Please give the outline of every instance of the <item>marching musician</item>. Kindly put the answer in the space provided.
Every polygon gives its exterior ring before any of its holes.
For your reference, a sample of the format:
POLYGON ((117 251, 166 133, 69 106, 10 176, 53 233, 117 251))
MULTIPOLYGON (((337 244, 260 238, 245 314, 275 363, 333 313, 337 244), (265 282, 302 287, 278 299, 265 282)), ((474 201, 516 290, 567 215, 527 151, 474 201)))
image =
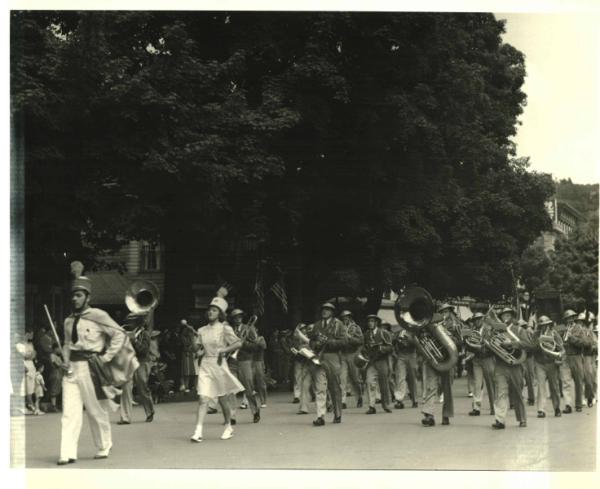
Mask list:
POLYGON ((117 405, 111 402, 110 386, 114 385, 118 368, 123 375, 123 380, 130 380, 139 363, 123 329, 104 311, 90 306, 92 288, 90 279, 80 275, 84 268, 79 261, 71 264, 76 276, 71 287, 72 314, 65 319, 64 326, 65 341, 63 348, 64 369, 67 373, 63 378, 62 390, 63 396, 62 401, 63 405, 60 455, 57 465, 73 464, 77 459, 78 442, 82 425, 83 408, 85 408, 92 434, 92 438, 97 449, 94 459, 104 459, 108 457, 112 444, 109 410, 116 409, 117 405), (119 365, 113 364, 113 359, 119 354, 119 365), (109 384, 101 383, 101 375, 109 384))
MULTIPOLYGON (((494 380, 495 358, 492 352, 483 344, 474 348, 470 347, 470 342, 466 341, 465 344, 467 349, 473 353, 473 378, 474 376, 473 388, 472 411, 468 412, 470 416, 479 416, 481 409, 484 381, 489 401, 490 410, 490 414, 494 416, 494 403, 495 391, 494 380)), ((477 332, 480 338, 489 337, 490 327, 484 321, 484 315, 480 312, 476 312, 472 317, 472 330, 477 332)))
POLYGON ((598 339, 593 330, 593 320, 590 313, 590 320, 586 322, 586 313, 581 313, 577 318, 577 323, 582 327, 585 344, 583 351, 585 394, 587 401, 587 405, 591 408, 594 404, 595 399, 597 399, 597 375, 595 361, 598 349, 598 339))
POLYGON ((566 352, 566 359, 559 366, 559 372, 562 385, 565 407, 563 413, 568 414, 572 412, 572 387, 574 384, 575 398, 575 409, 578 413, 582 411, 584 376, 584 368, 583 349, 585 345, 584 331, 580 324, 576 324, 577 313, 569 309, 563 314, 563 318, 565 325, 559 329, 562 335, 563 344, 566 352))
MULTIPOLYGON (((452 387, 453 377, 453 368, 447 371, 438 372, 427 360, 423 365, 424 387, 422 414, 423 413, 425 417, 421 420, 422 426, 429 427, 435 425, 434 409, 434 402, 438 392, 438 387, 441 388, 443 398, 442 419, 442 425, 450 425, 449 417, 453 417, 454 411, 452 387)), ((438 311, 441 316, 441 327, 445 329, 445 325, 455 321, 450 320, 454 310, 454 307, 448 304, 443 304, 438 311)), ((459 340, 454 338, 459 335, 455 329, 453 336, 447 331, 455 342, 459 340)))
MULTIPOLYGON (((494 406, 495 422, 491 427, 497 430, 504 429, 509 400, 509 392, 514 404, 515 415, 520 427, 527 427, 527 421, 526 412, 522 394, 523 380, 523 371, 520 364, 510 365, 500 357, 496 359, 494 373, 495 395, 494 406)), ((494 334, 498 331, 507 331, 510 338, 506 338, 503 342, 504 347, 529 351, 534 350, 534 345, 525 329, 515 322, 515 312, 511 307, 505 307, 500 314, 500 319, 503 324, 494 325, 489 331, 489 335, 494 334)))
MULTIPOLYGON (((242 345, 237 352, 237 377, 243 386, 245 391, 245 395, 253 415, 253 422, 257 424, 260 420, 260 408, 255 391, 253 371, 253 356, 258 347, 258 334, 254 324, 247 324, 243 323, 244 313, 241 309, 234 309, 230 315, 234 332, 242 341, 242 345)), ((234 397, 233 402, 236 402, 234 397)))
POLYGON ((267 346, 265 337, 259 333, 256 344, 257 347, 253 354, 252 364, 254 384, 260 401, 260 408, 267 408, 267 393, 266 372, 264 356, 267 346))
POLYGON ((367 315, 367 325, 368 329, 365 335, 365 341, 364 348, 367 354, 369 360, 366 370, 366 383, 369 401, 369 408, 366 414, 376 414, 375 406, 378 386, 381 393, 382 406, 385 412, 391 413, 391 396, 389 382, 390 373, 389 368, 389 356, 393 350, 391 334, 382 327, 380 318, 376 315, 367 315))
POLYGON ((313 422, 313 426, 321 426, 325 424, 324 417, 326 410, 327 392, 330 392, 334 416, 333 423, 341 423, 342 409, 342 398, 340 381, 341 369, 341 358, 342 350, 347 347, 347 328, 343 323, 334 317, 335 306, 328 302, 321 305, 321 319, 316 322, 310 335, 310 346, 319 357, 320 365, 312 362, 310 368, 316 394, 316 401, 317 417, 313 422))
POLYGON ((202 353, 198 375, 197 390, 199 397, 195 430, 191 437, 191 441, 198 443, 203 441, 203 424, 207 411, 209 399, 217 398, 222 409, 225 423, 225 429, 220 439, 226 440, 231 438, 233 434, 229 396, 245 390, 243 386, 239 381, 230 371, 228 365, 224 358, 227 354, 236 350, 242 346, 242 342, 236 335, 231 326, 225 324, 226 313, 228 305, 224 298, 215 296, 212 300, 206 313, 208 324, 199 328, 196 346, 202 353))
POLYGON ((563 358, 565 354, 562 339, 554 327, 553 321, 548 316, 540 316, 538 323, 538 330, 534 333, 533 338, 537 343, 534 353, 538 391, 537 394, 537 418, 546 418, 545 407, 546 398, 545 391, 546 380, 548 381, 549 389, 556 418, 561 416, 560 401, 558 361, 563 358), (552 352, 547 348, 546 343, 552 347, 552 352))
POLYGON ((417 396, 417 361, 416 348, 413 342, 410 340, 408 332, 405 327, 401 325, 399 330, 393 338, 393 344, 395 348, 396 356, 394 368, 396 384, 394 394, 396 401, 394 408, 399 409, 404 409, 404 399, 409 389, 412 402, 412 408, 418 407, 417 396))
POLYGON ((130 313, 126 318, 124 328, 128 333, 140 365, 133 375, 133 380, 126 383, 123 387, 120 406, 120 415, 121 419, 116 423, 119 425, 127 425, 131 423, 131 416, 133 396, 132 393, 134 383, 138 395, 141 399, 141 403, 144 409, 146 416, 146 422, 152 422, 154 418, 154 408, 152 398, 148 386, 148 382, 151 368, 150 349, 151 337, 147 327, 147 314, 130 313))
MULTIPOLYGON (((297 352, 294 357, 294 403, 300 404, 297 414, 300 415, 308 414, 308 405, 310 401, 311 374, 309 365, 312 361, 297 352)), ((309 338, 311 334, 314 325, 308 325, 301 323, 294 329, 293 338, 295 351, 308 347, 310 342, 309 338)))
POLYGON ((340 314, 340 318, 347 328, 348 338, 348 344, 344 349, 342 353, 341 385, 342 391, 342 408, 346 408, 346 401, 348 386, 348 379, 353 392, 357 398, 357 408, 363 407, 363 395, 362 384, 358 369, 355 363, 355 359, 359 348, 363 345, 364 340, 362 330, 355 322, 350 311, 345 310, 340 314))

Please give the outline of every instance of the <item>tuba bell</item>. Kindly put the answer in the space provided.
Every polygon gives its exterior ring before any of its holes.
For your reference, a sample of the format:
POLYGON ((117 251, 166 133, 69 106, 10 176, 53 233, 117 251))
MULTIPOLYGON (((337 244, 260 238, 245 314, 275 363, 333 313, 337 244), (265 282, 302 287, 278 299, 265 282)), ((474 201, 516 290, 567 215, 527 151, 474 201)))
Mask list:
POLYGON ((158 306, 160 294, 157 286, 153 282, 145 280, 135 280, 129 287, 126 292, 125 299, 125 303, 127 307, 132 313, 142 315, 150 312, 158 306))
POLYGON ((450 370, 458 361, 458 351, 455 343, 439 322, 433 324, 434 305, 432 297, 427 290, 419 287, 409 287, 398 299, 394 308, 394 313, 399 324, 405 325, 416 333, 414 337, 416 347, 419 352, 430 364, 436 370, 442 372, 450 370))

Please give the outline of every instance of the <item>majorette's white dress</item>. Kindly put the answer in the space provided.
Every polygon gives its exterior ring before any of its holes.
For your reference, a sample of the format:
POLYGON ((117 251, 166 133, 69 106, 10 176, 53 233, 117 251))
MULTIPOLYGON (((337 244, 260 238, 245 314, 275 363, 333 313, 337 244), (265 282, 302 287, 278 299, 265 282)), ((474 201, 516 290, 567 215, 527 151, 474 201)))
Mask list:
POLYGON ((235 376, 229 370, 226 359, 224 357, 220 365, 217 362, 218 357, 217 353, 218 349, 226 347, 239 340, 231 327, 220 322, 217 322, 212 325, 205 325, 198 330, 205 353, 201 360, 198 375, 197 391, 199 395, 211 398, 217 398, 228 394, 240 392, 244 390, 243 386, 235 376))

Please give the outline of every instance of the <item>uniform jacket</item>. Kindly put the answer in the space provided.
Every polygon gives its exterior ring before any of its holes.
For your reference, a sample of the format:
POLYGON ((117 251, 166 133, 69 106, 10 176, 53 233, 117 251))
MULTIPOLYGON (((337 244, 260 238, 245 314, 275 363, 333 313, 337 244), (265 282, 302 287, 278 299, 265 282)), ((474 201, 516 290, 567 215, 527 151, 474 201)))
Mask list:
POLYGON ((258 333, 254 325, 241 324, 234 333, 241 339, 243 339, 242 346, 238 351, 237 360, 242 361, 252 360, 254 354, 258 347, 257 343, 258 333))
POLYGON ((390 332, 380 327, 377 327, 372 330, 367 331, 365 334, 365 347, 369 355, 370 359, 375 360, 389 354, 393 351, 392 340, 392 336, 390 332))
POLYGON ((347 326, 348 344, 343 350, 346 353, 352 353, 356 352, 359 347, 363 345, 364 341, 363 333, 360 327, 356 323, 352 322, 347 326))
POLYGON ((581 354, 586 343, 585 334, 582 327, 577 324, 573 324, 570 328, 565 325, 559 325, 556 329, 563 339, 569 330, 569 335, 566 342, 563 342, 565 350, 567 355, 581 354))
POLYGON ((322 319, 314 323, 312 331, 309 336, 310 340, 310 347, 318 354, 322 350, 326 353, 340 352, 349 346, 347 328, 341 321, 336 318, 329 318, 326 325, 322 319), (327 337, 327 341, 323 344, 319 335, 323 335, 327 337))
POLYGON ((533 333, 533 339, 535 343, 534 357, 536 362, 544 364, 548 364, 555 363, 556 358, 553 358, 549 355, 545 354, 539 345, 539 339, 542 334, 548 336, 552 336, 556 345, 555 351, 561 352, 561 359, 565 354, 565 350, 563 346, 563 342, 560 334, 553 328, 547 329, 542 328, 533 333))

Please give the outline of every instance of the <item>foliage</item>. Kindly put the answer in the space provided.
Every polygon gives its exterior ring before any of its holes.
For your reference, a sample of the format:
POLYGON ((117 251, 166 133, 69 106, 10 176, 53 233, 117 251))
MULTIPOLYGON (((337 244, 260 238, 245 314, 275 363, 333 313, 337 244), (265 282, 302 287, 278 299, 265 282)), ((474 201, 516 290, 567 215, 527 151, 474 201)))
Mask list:
POLYGON ((512 289, 510 266, 549 223, 543 203, 554 192, 550 176, 528 172, 528 160, 515 159, 511 138, 526 98, 521 88, 525 74, 523 54, 501 41, 504 25, 490 14, 352 13, 13 12, 11 26, 11 85, 13 126, 17 139, 23 142, 26 179, 27 262, 30 278, 51 274, 73 256, 82 256, 81 237, 91 253, 115 248, 128 238, 161 239, 165 244, 171 296, 184 304, 187 284, 210 269, 217 270, 250 295, 258 261, 281 265, 288 274, 293 306, 308 311, 317 299, 348 292, 381 297, 380 290, 417 281, 437 295, 471 294, 482 297, 495 297, 512 289))

